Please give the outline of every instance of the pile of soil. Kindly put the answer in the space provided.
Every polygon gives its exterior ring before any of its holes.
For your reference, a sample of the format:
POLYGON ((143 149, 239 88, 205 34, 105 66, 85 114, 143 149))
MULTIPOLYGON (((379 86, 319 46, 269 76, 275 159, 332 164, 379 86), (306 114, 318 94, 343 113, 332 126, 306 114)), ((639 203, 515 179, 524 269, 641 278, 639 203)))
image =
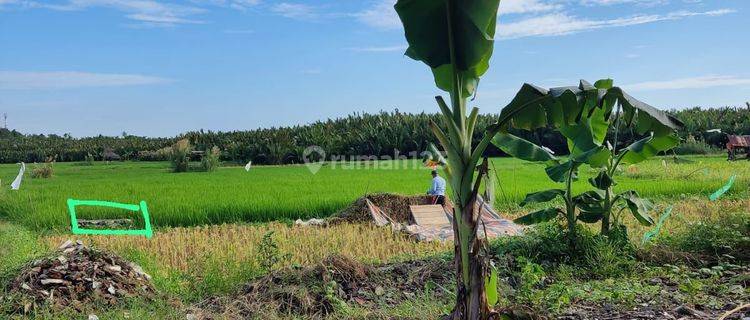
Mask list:
MULTIPOLYGON (((454 274, 451 262, 437 258, 405 262, 376 265, 365 265, 345 256, 329 256, 321 264, 301 269, 285 269, 268 275, 250 282, 239 292, 232 296, 211 299, 200 304, 193 310, 196 317, 204 319, 225 318, 264 318, 264 315, 279 315, 302 316, 306 318, 323 318, 334 311, 336 306, 344 303, 369 308, 379 305, 394 305, 412 298, 431 284, 437 288, 452 288, 454 274)), ((436 299, 452 295, 446 290, 436 289, 433 293, 436 299)))
POLYGON ((48 303, 54 307, 65 308, 72 308, 79 311, 83 310, 85 304, 90 303, 117 305, 123 298, 136 297, 152 298, 155 291, 150 281, 151 277, 147 274, 137 265, 127 261, 116 255, 87 247, 81 242, 65 241, 53 257, 37 260, 21 269, 21 273, 9 285, 9 292, 16 295, 19 312, 27 313, 37 305, 43 303, 48 303))
POLYGON ((378 193, 364 196, 356 200, 348 207, 334 215, 330 222, 332 223, 341 222, 355 223, 368 222, 373 221, 366 203, 366 199, 368 199, 386 213, 397 222, 407 224, 411 222, 409 207, 411 205, 426 205, 431 204, 431 197, 424 195, 409 196, 396 194, 384 193, 378 193))

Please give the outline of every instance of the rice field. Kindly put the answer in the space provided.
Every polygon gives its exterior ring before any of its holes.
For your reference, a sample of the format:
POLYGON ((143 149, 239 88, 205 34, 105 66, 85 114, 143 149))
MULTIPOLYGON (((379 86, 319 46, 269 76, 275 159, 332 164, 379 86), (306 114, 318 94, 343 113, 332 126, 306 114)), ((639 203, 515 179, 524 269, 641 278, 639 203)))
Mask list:
MULTIPOLYGON (((187 304, 235 291, 244 283, 265 273, 263 236, 270 232, 279 260, 272 268, 311 266, 333 254, 341 254, 363 262, 385 262, 452 253, 452 243, 418 243, 399 233, 365 224, 342 224, 324 228, 291 226, 289 219, 327 216, 343 208, 365 193, 392 192, 407 194, 422 193, 429 182, 429 171, 416 164, 400 162, 360 163, 358 167, 324 166, 314 175, 304 166, 256 167, 247 172, 242 167, 224 167, 213 173, 170 173, 168 164, 131 162, 88 166, 66 163, 55 164, 55 176, 50 179, 25 179, 20 191, 0 190, 0 243, 10 244, 0 247, 0 281, 8 279, 21 264, 50 253, 65 240, 79 239, 94 247, 109 250, 139 264, 151 275, 157 289, 171 299, 187 304), (70 234, 68 213, 65 203, 67 198, 104 200, 128 203, 148 202, 153 222, 157 227, 153 238, 110 236, 75 236, 70 234)), ((750 211, 748 192, 750 165, 747 161, 729 162, 717 157, 691 157, 692 163, 674 163, 671 158, 657 158, 638 165, 623 168, 617 180, 619 189, 634 189, 656 201, 659 212, 674 204, 673 216, 665 224, 662 234, 678 234, 693 224, 720 218, 725 214, 750 211), (723 185, 732 174, 737 174, 737 180, 729 193, 718 202, 707 201, 708 195, 723 185)), ((557 186, 546 178, 543 167, 509 158, 492 159, 498 174, 496 207, 507 217, 516 217, 532 209, 517 206, 525 194, 557 186)), ((635 245, 648 229, 627 216, 624 221, 635 245)), ((83 210, 82 217, 122 218, 123 212, 83 210)), ((15 177, 17 166, 1 165, 0 176, 4 186, 15 177)), ((585 179, 594 171, 585 167, 574 187, 579 191, 590 189, 585 179)), ((598 225, 587 225, 596 230, 598 225)))
MULTIPOLYGON (((332 163, 322 166, 315 175, 305 166, 276 166, 254 167, 248 173, 242 167, 224 167, 215 172, 170 173, 168 163, 133 162, 105 164, 101 162, 89 167, 73 163, 55 163, 55 173, 52 179, 37 179, 25 178, 20 191, 8 191, 7 184, 17 175, 18 165, 0 165, 0 179, 4 182, 0 193, 0 218, 20 224, 33 230, 66 230, 70 223, 66 202, 67 198, 134 203, 145 200, 148 204, 152 222, 156 227, 179 227, 241 222, 287 221, 300 218, 325 217, 345 207, 354 200, 366 193, 391 192, 406 194, 422 194, 429 184, 429 172, 415 161, 394 161, 364 162, 356 165, 332 163)), ((624 168, 618 180, 620 189, 637 189, 643 196, 676 199, 687 196, 707 195, 724 184, 733 173, 738 175, 737 181, 728 197, 747 196, 750 168, 747 161, 727 162, 723 156, 708 157, 691 157, 693 163, 674 163, 670 157, 658 158, 637 165, 624 168)), ((492 161, 498 177, 496 207, 510 213, 518 209, 516 204, 528 193, 558 186, 547 179, 542 166, 509 158, 497 158, 492 161)), ((123 218, 124 212, 85 207, 79 214, 84 218, 123 218)), ((593 171, 584 167, 581 179, 573 186, 579 190, 589 189, 586 179, 593 171)))

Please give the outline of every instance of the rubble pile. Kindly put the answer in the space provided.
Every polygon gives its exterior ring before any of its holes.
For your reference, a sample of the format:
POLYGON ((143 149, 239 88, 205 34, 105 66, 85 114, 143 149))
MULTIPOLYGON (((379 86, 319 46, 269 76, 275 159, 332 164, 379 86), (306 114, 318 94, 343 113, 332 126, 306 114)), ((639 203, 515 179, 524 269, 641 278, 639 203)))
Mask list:
POLYGON ((93 302, 114 305, 124 298, 135 297, 152 297, 155 291, 151 283, 151 277, 143 271, 141 267, 133 263, 127 261, 116 255, 87 247, 81 242, 66 241, 58 249, 55 255, 50 258, 37 260, 23 268, 19 276, 10 283, 10 291, 26 298, 21 307, 27 312, 37 304, 42 303, 48 303, 58 307, 68 307, 79 310, 83 308, 84 304, 93 302))

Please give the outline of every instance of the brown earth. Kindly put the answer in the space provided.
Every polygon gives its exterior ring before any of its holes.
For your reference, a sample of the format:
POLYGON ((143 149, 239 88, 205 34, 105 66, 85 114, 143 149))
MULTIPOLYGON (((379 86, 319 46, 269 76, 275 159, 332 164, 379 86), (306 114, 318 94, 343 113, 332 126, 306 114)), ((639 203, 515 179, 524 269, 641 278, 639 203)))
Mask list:
MULTIPOLYGON (((375 310, 384 306, 394 306, 412 299, 419 293, 430 287, 436 301, 450 302, 455 288, 452 262, 436 258, 377 265, 365 265, 343 256, 331 256, 322 263, 313 267, 281 270, 248 283, 243 289, 231 296, 213 298, 199 304, 192 309, 190 314, 197 319, 242 319, 287 318, 324 319, 333 312, 340 303, 375 310)), ((632 307, 611 304, 604 302, 575 301, 556 315, 549 315, 537 306, 521 305, 511 306, 506 310, 513 310, 514 319, 564 319, 569 320, 606 319, 715 319, 749 301, 746 293, 708 292, 719 306, 710 307, 693 303, 685 303, 677 284, 666 278, 652 278, 649 283, 660 287, 661 294, 654 298, 637 298, 632 307)), ((721 282, 746 287, 750 284, 750 266, 739 266, 739 268, 721 275, 721 282)), ((726 318, 735 320, 750 317, 750 308, 745 308, 726 318)), ((505 287, 515 282, 505 279, 505 287)))
POLYGON ((451 294, 446 288, 450 288, 453 276, 451 262, 439 259, 429 259, 369 266, 343 256, 331 256, 319 265, 300 269, 287 269, 276 272, 248 283, 241 291, 232 296, 211 299, 198 305, 194 311, 195 316, 202 319, 227 318, 233 319, 254 318, 267 318, 280 315, 285 316, 301 316, 305 318, 320 319, 332 313, 338 304, 357 305, 366 308, 373 308, 379 305, 394 305, 412 298, 430 284, 436 288, 434 292, 436 299, 443 299, 451 294))
POLYGON ((330 223, 342 222, 355 223, 372 221, 365 199, 368 199, 385 212, 393 219, 397 222, 407 224, 411 222, 409 207, 411 205, 422 205, 431 204, 431 197, 424 195, 414 195, 410 196, 404 195, 385 193, 379 193, 364 196, 356 200, 348 207, 342 210, 336 214, 330 219, 330 223))

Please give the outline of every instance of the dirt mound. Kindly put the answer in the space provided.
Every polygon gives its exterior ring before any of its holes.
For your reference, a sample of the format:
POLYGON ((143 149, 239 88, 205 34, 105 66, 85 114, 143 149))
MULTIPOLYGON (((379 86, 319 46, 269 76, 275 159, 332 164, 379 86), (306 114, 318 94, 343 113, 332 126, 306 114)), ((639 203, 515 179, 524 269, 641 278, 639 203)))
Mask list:
POLYGON ((431 197, 424 195, 409 196, 386 193, 380 193, 363 196, 355 201, 348 207, 334 215, 333 224, 337 221, 355 223, 373 221, 366 203, 366 199, 368 199, 395 220, 400 223, 409 223, 410 217, 409 205, 424 205, 431 204, 431 197))
POLYGON ((9 291, 17 297, 18 312, 28 312, 37 305, 41 303, 49 303, 54 307, 71 308, 81 311, 86 303, 94 303, 114 305, 120 303, 122 298, 141 296, 151 298, 155 292, 150 282, 151 277, 143 271, 140 267, 113 254, 100 251, 84 246, 82 242, 75 242, 67 241, 62 244, 54 257, 37 260, 23 268, 19 276, 12 281, 9 286, 9 291))
MULTIPOLYGON (((203 319, 224 318, 263 318, 277 315, 300 316, 307 318, 322 318, 331 313, 340 304, 358 305, 366 308, 378 305, 394 305, 414 297, 416 293, 423 292, 429 282, 441 287, 450 287, 454 277, 451 262, 439 259, 433 259, 369 266, 343 256, 330 256, 319 265, 301 269, 285 269, 250 282, 235 296, 211 299, 198 305, 194 313, 203 319)), ((449 295, 444 291, 435 291, 434 295, 449 295)))

